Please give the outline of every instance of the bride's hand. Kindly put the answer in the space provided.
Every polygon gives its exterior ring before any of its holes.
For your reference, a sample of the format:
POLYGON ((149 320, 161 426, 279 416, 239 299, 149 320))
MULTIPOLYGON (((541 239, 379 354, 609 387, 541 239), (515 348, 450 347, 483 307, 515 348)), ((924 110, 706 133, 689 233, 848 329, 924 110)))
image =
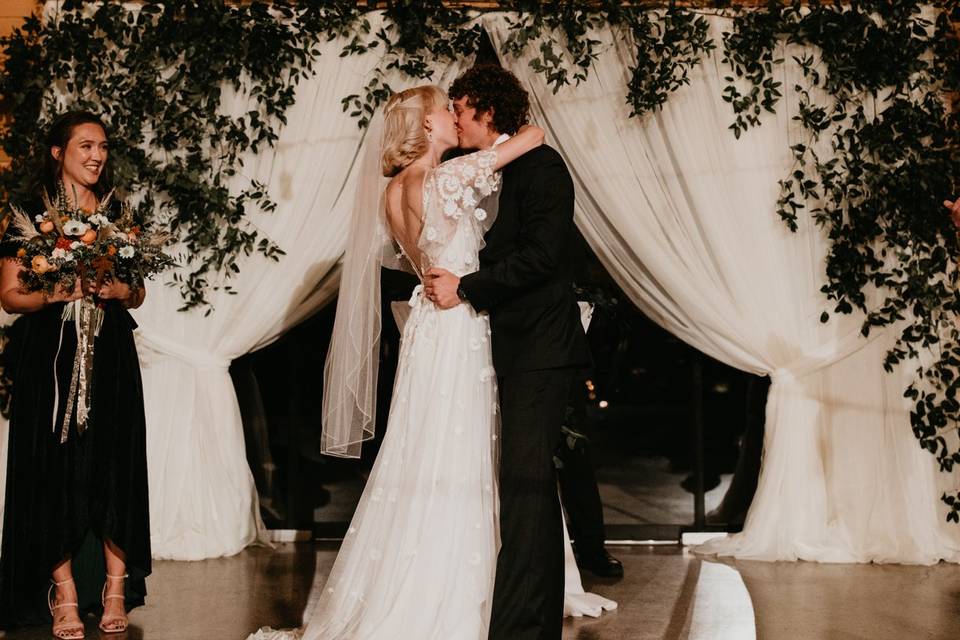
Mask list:
POLYGON ((544 138, 544 130, 532 124, 524 124, 517 130, 517 135, 525 134, 539 140, 538 144, 543 142, 544 138))
POLYGON ((496 148, 497 159, 493 168, 499 170, 520 156, 540 146, 544 141, 544 130, 534 125, 527 124, 520 127, 516 134, 496 148))

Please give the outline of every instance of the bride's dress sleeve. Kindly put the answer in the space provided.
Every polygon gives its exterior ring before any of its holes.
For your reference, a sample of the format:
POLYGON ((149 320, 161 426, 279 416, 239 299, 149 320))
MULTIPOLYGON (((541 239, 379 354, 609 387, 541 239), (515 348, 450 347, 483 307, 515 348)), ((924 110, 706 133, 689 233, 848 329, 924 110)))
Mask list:
POLYGON ((493 223, 496 215, 497 194, 500 187, 500 172, 494 171, 497 158, 496 151, 491 149, 475 152, 446 161, 431 171, 424 180, 423 201, 423 226, 418 244, 423 253, 427 268, 441 263, 444 250, 461 224, 469 224, 477 240, 482 243, 483 236, 493 223))

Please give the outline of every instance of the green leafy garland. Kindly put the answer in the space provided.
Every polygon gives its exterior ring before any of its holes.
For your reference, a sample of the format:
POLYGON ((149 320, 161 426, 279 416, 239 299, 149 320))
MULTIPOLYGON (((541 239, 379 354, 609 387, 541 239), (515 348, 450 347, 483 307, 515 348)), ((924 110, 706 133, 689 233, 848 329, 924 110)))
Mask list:
MULTIPOLYGON (((354 2, 284 1, 227 6, 220 0, 148 1, 134 14, 113 3, 96 4, 68 0, 56 21, 45 25, 34 19, 0 43, 6 58, 0 89, 13 114, 0 142, 18 169, 34 151, 31 145, 55 107, 49 88, 53 83, 76 104, 106 113, 115 131, 113 164, 120 184, 143 196, 142 211, 173 229, 191 254, 190 270, 180 283, 185 308, 208 306, 207 291, 228 286, 239 256, 257 251, 276 260, 283 250, 247 223, 248 209, 273 210, 263 184, 231 197, 223 183, 238 170, 240 153, 273 144, 298 80, 311 73, 317 42, 338 36, 352 37, 340 56, 382 50, 380 63, 357 93, 344 97, 342 105, 362 126, 393 91, 386 79, 396 73, 408 84, 431 79, 431 62, 475 55, 483 36, 471 13, 434 1, 394 0, 387 3, 384 27, 375 31, 354 2), (218 112, 223 81, 256 98, 257 108, 234 119, 218 112)), ((957 237, 939 202, 960 192, 960 113, 946 104, 944 96, 960 91, 960 49, 950 18, 960 22, 959 0, 934 0, 936 19, 926 20, 918 0, 831 2, 791 0, 752 10, 731 9, 728 2, 714 2, 734 17, 734 28, 722 38, 722 60, 730 70, 722 95, 732 108, 731 133, 738 138, 783 101, 783 88, 773 77, 783 43, 805 44, 818 53, 796 59, 805 73, 794 109, 809 140, 793 146, 794 166, 781 181, 777 213, 793 230, 805 210, 827 231, 831 243, 824 294, 835 303, 835 313, 865 312, 864 332, 898 323, 899 339, 884 366, 923 362, 905 395, 915 403, 911 416, 914 434, 947 472, 960 462, 960 447, 947 437, 960 425, 960 347, 957 237), (818 104, 810 97, 814 90, 826 92, 833 104, 818 104), (866 296, 876 288, 884 301, 869 307, 866 296), (830 143, 829 158, 817 154, 817 141, 830 143)), ((690 70, 717 49, 700 12, 671 3, 653 12, 649 3, 600 0, 594 2, 506 0, 497 9, 518 12, 500 55, 530 57, 530 65, 557 91, 586 78, 601 49, 592 30, 611 27, 633 39, 637 58, 623 96, 635 117, 657 110, 688 79, 690 70)), ((27 194, 22 172, 0 173, 0 185, 13 199, 27 194)), ((960 522, 960 493, 943 496, 949 519, 960 522)))
MULTIPOLYGON (((960 89, 960 42, 950 18, 958 19, 958 2, 939 2, 933 19, 924 16, 922 2, 855 2, 850 5, 795 1, 789 5, 771 4, 765 10, 741 14, 724 40, 724 53, 737 79, 746 80, 752 91, 742 97, 731 84, 726 88, 736 115, 734 133, 759 124, 760 108, 773 111, 781 98, 780 86, 772 80, 773 66, 784 62, 774 54, 780 42, 811 46, 820 53, 797 58, 805 80, 795 88, 799 97, 795 119, 801 123, 808 139, 793 146, 794 168, 782 181, 777 213, 795 231, 799 214, 806 209, 830 239, 823 293, 836 304, 833 312, 848 314, 856 309, 865 314, 862 332, 866 337, 873 328, 896 326, 898 338, 883 364, 889 372, 897 365, 915 366, 916 377, 903 395, 914 402, 910 421, 921 446, 936 456, 942 471, 951 472, 960 459, 955 433, 960 422, 960 328, 957 323, 960 306, 957 263, 960 253, 957 233, 941 204, 960 190, 960 111, 947 103, 960 89), (812 101, 813 90, 824 92, 833 104, 812 101), (880 292, 880 304, 867 300, 872 291, 880 292), (827 156, 816 152, 829 142, 827 156)), ((960 523, 960 495, 944 494, 949 520, 960 523)))
POLYGON ((103 114, 113 129, 112 165, 116 183, 140 197, 139 213, 173 232, 185 249, 187 268, 179 281, 185 308, 209 307, 208 292, 222 288, 230 292, 229 275, 238 272, 238 256, 258 252, 275 261, 284 251, 247 221, 251 210, 272 211, 275 207, 264 186, 255 183, 237 195, 230 195, 226 182, 239 171, 242 153, 272 145, 293 101, 296 82, 310 72, 319 40, 351 30, 360 13, 349 3, 279 2, 226 7, 221 0, 147 1, 135 12, 113 2, 96 3, 67 0, 53 20, 45 23, 33 16, 17 31, 0 41, 6 60, 0 82, 0 90, 12 114, 0 144, 13 161, 13 170, 0 174, 0 186, 13 202, 37 196, 30 192, 30 162, 47 121, 58 109, 54 86, 72 108, 85 108, 103 114), (248 112, 234 118, 219 111, 224 85, 251 96, 256 103, 248 112))
MULTIPOLYGON (((593 31, 609 27, 629 32, 636 43, 636 65, 630 69, 631 77, 624 97, 632 107, 632 115, 640 115, 660 107, 672 92, 689 82, 688 72, 716 47, 707 34, 707 21, 692 10, 673 4, 661 11, 651 11, 649 3, 624 3, 619 0, 599 0, 589 3, 569 1, 503 0, 496 9, 518 14, 515 20, 509 19, 510 33, 499 54, 505 56, 530 56, 529 64, 556 92, 566 86, 577 84, 585 79, 603 44, 590 36, 593 31), (540 44, 535 52, 528 51, 537 40, 540 44)), ((439 0, 395 0, 386 6, 386 27, 372 34, 369 22, 364 19, 345 55, 377 49, 384 51, 383 58, 363 91, 343 98, 343 108, 357 118, 359 127, 365 127, 377 107, 388 99, 393 92, 386 79, 394 71, 400 72, 405 83, 432 80, 432 60, 448 61, 477 54, 483 29, 474 19, 475 13, 447 7, 439 0)))

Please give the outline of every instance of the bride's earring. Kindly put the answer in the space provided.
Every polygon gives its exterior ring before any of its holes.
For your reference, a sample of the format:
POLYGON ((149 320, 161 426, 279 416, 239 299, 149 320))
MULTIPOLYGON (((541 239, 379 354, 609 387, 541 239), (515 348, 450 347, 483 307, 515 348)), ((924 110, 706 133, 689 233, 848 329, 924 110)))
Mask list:
POLYGON ((429 131, 428 130, 427 135, 428 142, 433 142, 433 136, 431 131, 429 131))

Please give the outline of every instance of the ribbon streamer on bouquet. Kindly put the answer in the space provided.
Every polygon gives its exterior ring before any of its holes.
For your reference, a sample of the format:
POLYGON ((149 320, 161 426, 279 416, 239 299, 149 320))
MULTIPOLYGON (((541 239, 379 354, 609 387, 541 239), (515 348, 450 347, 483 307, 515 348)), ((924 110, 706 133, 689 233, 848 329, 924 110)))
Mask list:
POLYGON ((57 369, 57 363, 62 345, 64 332, 64 326, 67 321, 73 320, 77 338, 77 347, 75 353, 64 417, 61 428, 60 443, 64 444, 68 440, 70 423, 76 407, 77 432, 81 434, 86 430, 90 408, 95 339, 101 329, 104 313, 90 298, 85 297, 67 304, 63 311, 58 348, 54 361, 54 378, 53 433, 56 433, 59 404, 59 383, 57 369))

